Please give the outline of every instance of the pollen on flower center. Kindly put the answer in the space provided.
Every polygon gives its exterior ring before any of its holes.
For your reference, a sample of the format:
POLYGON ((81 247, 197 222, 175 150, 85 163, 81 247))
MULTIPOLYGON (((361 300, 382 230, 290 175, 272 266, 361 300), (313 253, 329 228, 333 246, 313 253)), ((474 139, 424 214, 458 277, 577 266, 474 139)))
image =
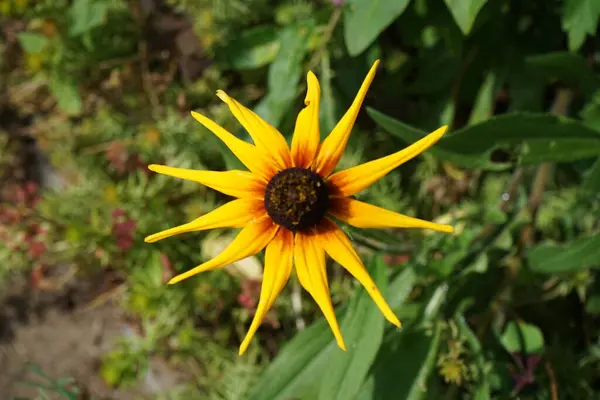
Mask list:
POLYGON ((264 201, 266 211, 275 223, 291 231, 296 231, 306 229, 316 225, 321 221, 325 214, 329 205, 328 187, 320 176, 309 169, 297 167, 293 167, 281 171, 272 177, 266 188, 264 201))

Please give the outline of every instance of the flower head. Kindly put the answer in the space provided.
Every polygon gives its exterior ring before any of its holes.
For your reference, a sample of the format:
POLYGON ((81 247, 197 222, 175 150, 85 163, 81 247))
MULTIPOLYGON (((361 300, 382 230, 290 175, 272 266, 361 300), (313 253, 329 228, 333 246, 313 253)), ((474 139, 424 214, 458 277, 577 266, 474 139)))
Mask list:
POLYGON ((367 188, 401 164, 415 157, 436 143, 448 129, 444 126, 405 149, 379 159, 339 172, 333 173, 344 152, 352 128, 378 65, 378 60, 370 70, 351 106, 326 139, 320 143, 319 118, 320 85, 316 77, 310 70, 307 75, 308 87, 305 104, 297 118, 291 148, 280 132, 253 112, 219 90, 216 95, 229 106, 230 110, 251 136, 254 145, 239 139, 205 116, 192 111, 194 118, 221 139, 249 170, 217 171, 190 170, 150 164, 149 169, 158 173, 201 183, 236 199, 188 223, 148 236, 145 242, 154 242, 180 233, 217 228, 243 228, 230 245, 214 258, 171 279, 171 285, 201 272, 217 269, 266 249, 264 275, 257 310, 248 332, 240 347, 240 354, 244 353, 262 320, 289 278, 293 265, 300 282, 318 304, 331 328, 339 347, 345 350, 345 344, 333 309, 325 267, 325 253, 353 275, 365 288, 386 318, 397 327, 400 323, 371 278, 349 239, 332 217, 358 228, 379 228, 390 227, 431 229, 444 232, 454 232, 452 227, 410 217, 355 200, 352 196, 367 188))

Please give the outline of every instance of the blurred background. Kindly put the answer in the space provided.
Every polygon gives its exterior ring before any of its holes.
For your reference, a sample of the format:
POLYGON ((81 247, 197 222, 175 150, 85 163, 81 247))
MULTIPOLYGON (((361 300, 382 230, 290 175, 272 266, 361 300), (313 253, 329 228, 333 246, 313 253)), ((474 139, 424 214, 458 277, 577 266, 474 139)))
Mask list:
POLYGON ((0 0, 0 398, 5 399, 368 399, 600 399, 600 74, 599 1, 593 0, 270 0, 0 0), (240 167, 234 157, 214 136, 191 118, 190 109, 203 113, 242 138, 250 139, 214 93, 221 88, 276 126, 289 138, 305 95, 307 70, 313 70, 321 81, 321 131, 324 138, 350 104, 374 59, 383 60, 355 127, 341 168, 390 154, 446 123, 451 131, 437 145, 357 196, 362 200, 407 214, 454 225, 456 235, 414 230, 347 230, 369 269, 404 324, 401 331, 386 323, 363 289, 334 263, 328 268, 332 294, 349 351, 340 352, 318 308, 293 278, 267 317, 244 357, 236 353, 258 303, 263 254, 167 287, 169 278, 219 253, 236 232, 221 230, 186 234, 150 245, 143 242, 144 236, 196 218, 226 201, 224 196, 197 184, 154 175, 145 166, 156 162, 184 168, 220 170, 240 167))

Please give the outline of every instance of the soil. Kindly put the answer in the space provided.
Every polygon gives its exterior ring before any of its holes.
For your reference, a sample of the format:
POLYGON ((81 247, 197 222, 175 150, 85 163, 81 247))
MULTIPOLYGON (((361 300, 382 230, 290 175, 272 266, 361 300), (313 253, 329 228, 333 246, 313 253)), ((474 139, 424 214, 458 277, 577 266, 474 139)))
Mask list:
POLYGON ((159 360, 151 362, 152 379, 144 379, 136 388, 124 389, 108 388, 101 377, 99 372, 101 356, 111 349, 115 340, 123 336, 126 326, 122 312, 117 305, 106 303, 90 310, 87 306, 91 300, 91 282, 78 283, 78 288, 65 288, 58 293, 51 293, 32 290, 24 278, 0 289, 0 400, 40 398, 37 389, 26 386, 24 380, 40 382, 40 378, 26 368, 29 362, 36 365, 46 374, 55 379, 73 377, 81 391, 80 399, 117 399, 121 400, 154 398, 155 394, 182 382, 180 376, 159 360))

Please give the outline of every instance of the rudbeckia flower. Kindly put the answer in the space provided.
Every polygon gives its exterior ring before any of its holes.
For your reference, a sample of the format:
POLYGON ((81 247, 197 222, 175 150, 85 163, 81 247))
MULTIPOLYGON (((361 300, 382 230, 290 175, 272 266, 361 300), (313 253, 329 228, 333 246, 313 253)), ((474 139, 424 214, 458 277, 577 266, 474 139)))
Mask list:
POLYGON ((294 266, 299 282, 314 299, 322 311, 340 348, 346 349, 331 300, 326 270, 325 252, 363 285, 387 320, 400 327, 399 321, 376 286, 347 236, 332 218, 359 228, 422 228, 445 232, 454 232, 452 227, 407 216, 356 200, 352 196, 365 189, 400 165, 423 152, 437 142, 448 129, 444 126, 401 151, 339 172, 333 173, 344 152, 348 139, 362 103, 380 62, 376 61, 370 70, 349 109, 324 141, 320 142, 319 116, 320 86, 315 74, 308 72, 305 106, 298 115, 290 148, 283 135, 270 124, 220 90, 216 93, 251 136, 254 145, 239 139, 205 116, 192 112, 194 118, 218 137, 249 170, 213 171, 183 169, 151 164, 148 168, 157 173, 194 181, 236 198, 216 209, 188 223, 148 236, 145 242, 154 242, 180 233, 219 228, 243 228, 234 240, 216 257, 171 279, 169 283, 174 284, 199 273, 220 268, 266 249, 262 286, 256 313, 239 350, 240 355, 244 353, 264 317, 287 282, 294 266))

